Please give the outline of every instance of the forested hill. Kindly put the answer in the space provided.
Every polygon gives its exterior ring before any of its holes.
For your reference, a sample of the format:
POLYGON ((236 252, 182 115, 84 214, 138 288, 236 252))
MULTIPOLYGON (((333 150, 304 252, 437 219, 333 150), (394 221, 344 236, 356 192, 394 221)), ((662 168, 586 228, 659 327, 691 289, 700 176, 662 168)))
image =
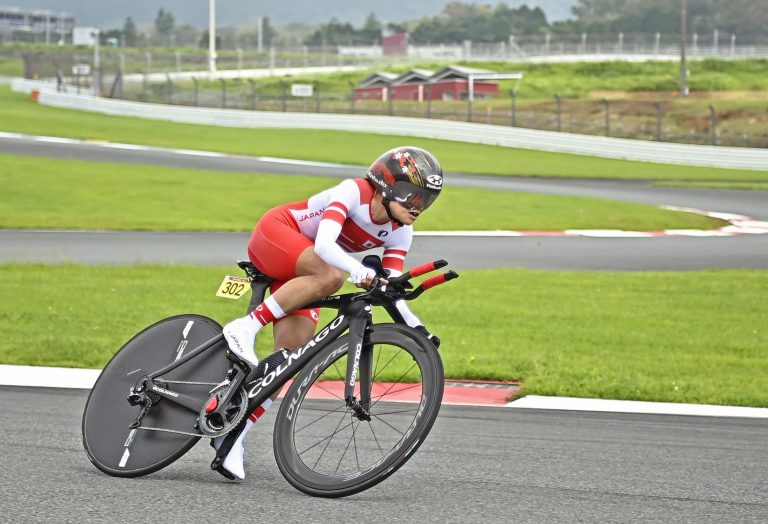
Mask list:
MULTIPOLYGON (((372 11, 380 21, 399 22, 438 15, 450 0, 286 0, 279 2, 269 2, 262 0, 217 0, 217 24, 231 26, 255 21, 258 16, 269 16, 273 24, 284 24, 294 22, 325 23, 334 18, 360 26, 372 11)), ((121 0, 100 0, 96 2, 84 2, 77 0, 0 0, 0 4, 28 9, 46 9, 69 12, 75 16, 78 25, 93 26, 103 29, 122 27, 126 17, 132 17, 139 27, 153 23, 160 8, 173 14, 177 24, 189 24, 203 29, 208 24, 208 0, 135 0, 128 2, 121 0)), ((525 4, 543 9, 549 21, 562 20, 571 16, 571 7, 577 4, 576 0, 464 0, 462 3, 490 5, 505 3, 511 7, 519 7, 525 4)))

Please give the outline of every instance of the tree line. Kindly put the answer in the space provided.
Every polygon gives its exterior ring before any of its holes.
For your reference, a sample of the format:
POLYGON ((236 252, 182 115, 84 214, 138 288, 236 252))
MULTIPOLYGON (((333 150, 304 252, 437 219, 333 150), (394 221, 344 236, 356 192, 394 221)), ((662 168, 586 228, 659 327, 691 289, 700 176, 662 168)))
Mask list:
MULTIPOLYGON (((542 9, 525 6, 513 8, 502 2, 495 6, 463 3, 457 0, 447 2, 439 15, 397 23, 383 23, 372 12, 359 28, 335 18, 324 24, 307 28, 287 27, 273 27, 268 17, 263 18, 262 44, 267 47, 283 40, 313 46, 368 45, 381 43, 382 34, 407 32, 412 44, 455 44, 467 40, 475 42, 506 42, 510 36, 523 37, 529 36, 628 33, 657 33, 678 35, 680 28, 681 0, 580 0, 572 9, 573 19, 550 23, 542 9)), ((687 25, 689 33, 706 34, 718 30, 725 34, 738 34, 741 41, 756 37, 765 38, 768 33, 768 0, 687 0, 687 25)), ((127 18, 122 28, 101 32, 102 43, 118 42, 121 47, 137 47, 158 46, 208 48, 208 32, 186 24, 177 24, 173 14, 161 8, 152 26, 139 31, 131 17, 127 18)), ((254 25, 249 26, 217 28, 217 47, 232 49, 239 47, 252 49, 258 43, 258 29, 254 25)))
MULTIPOLYGON (((510 36, 595 34, 618 33, 659 33, 680 35, 681 0, 581 0, 572 9, 573 19, 550 23, 541 9, 524 6, 514 9, 503 3, 494 6, 463 3, 459 1, 449 1, 438 16, 421 18, 400 24, 389 24, 385 27, 371 13, 360 30, 335 18, 319 28, 304 41, 310 45, 333 44, 337 45, 374 44, 380 42, 383 29, 391 32, 408 31, 410 42, 416 44, 443 43, 456 43, 468 40, 475 42, 493 42, 506 41, 510 36)), ((768 0, 687 0, 687 24, 689 32, 708 33, 717 29, 724 33, 738 34, 742 37, 765 37, 768 32, 768 0)))
MULTIPOLYGON (((152 26, 139 30, 131 17, 126 18, 122 28, 100 32, 100 42, 105 45, 115 42, 121 47, 144 47, 157 46, 180 47, 193 47, 208 48, 209 32, 205 30, 201 30, 189 24, 177 24, 173 13, 160 8, 152 26)), ((216 48, 251 48, 256 47, 258 40, 258 28, 254 25, 238 27, 217 27, 216 36, 216 48)), ((277 33, 270 21, 269 17, 264 17, 262 23, 262 44, 267 47, 271 45, 277 33)))

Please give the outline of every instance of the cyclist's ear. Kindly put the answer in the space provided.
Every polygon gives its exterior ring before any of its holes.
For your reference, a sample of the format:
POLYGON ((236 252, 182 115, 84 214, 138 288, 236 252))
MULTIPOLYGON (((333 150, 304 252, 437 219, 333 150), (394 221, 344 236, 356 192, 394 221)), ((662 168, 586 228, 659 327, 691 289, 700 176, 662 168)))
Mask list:
POLYGON ((383 267, 381 259, 378 255, 368 255, 363 258, 362 263, 364 266, 374 270, 379 277, 386 277, 387 275, 383 267))

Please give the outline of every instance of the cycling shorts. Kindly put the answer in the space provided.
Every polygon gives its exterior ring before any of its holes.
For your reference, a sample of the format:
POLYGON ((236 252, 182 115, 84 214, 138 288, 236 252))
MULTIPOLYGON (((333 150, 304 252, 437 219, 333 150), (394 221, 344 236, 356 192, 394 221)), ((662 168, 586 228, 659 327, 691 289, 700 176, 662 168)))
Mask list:
MULTIPOLYGON (((300 209, 307 206, 305 201, 276 207, 266 213, 257 224, 248 243, 248 255, 251 262, 262 272, 275 280, 270 285, 270 293, 274 293, 287 281, 296 277, 296 264, 299 257, 306 248, 315 245, 312 240, 302 235, 289 209, 294 208, 300 209)), ((298 315, 306 317, 317 327, 320 311, 316 308, 293 311, 287 316, 298 315)))

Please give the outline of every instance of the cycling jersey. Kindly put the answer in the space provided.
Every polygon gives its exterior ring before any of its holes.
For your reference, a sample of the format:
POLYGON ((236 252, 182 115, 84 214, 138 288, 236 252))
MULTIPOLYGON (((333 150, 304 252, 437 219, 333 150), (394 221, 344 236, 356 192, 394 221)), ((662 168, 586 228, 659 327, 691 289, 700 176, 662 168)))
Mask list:
MULTIPOLYGON (((295 270, 296 262, 303 251, 310 246, 314 246, 315 251, 326 263, 350 273, 360 267, 361 263, 347 254, 377 248, 384 248, 382 260, 384 267, 396 275, 402 272, 404 261, 411 244, 413 231, 411 226, 401 226, 390 219, 378 224, 372 219, 371 202, 377 191, 367 179, 348 179, 335 186, 319 193, 304 201, 281 205, 267 212, 258 223, 249 242, 248 249, 249 257, 257 268, 278 281, 277 286, 297 276, 295 270)), ((419 324, 418 319, 402 304, 397 304, 410 324, 419 324)), ((316 322, 316 314, 303 309, 301 313, 316 322)))

